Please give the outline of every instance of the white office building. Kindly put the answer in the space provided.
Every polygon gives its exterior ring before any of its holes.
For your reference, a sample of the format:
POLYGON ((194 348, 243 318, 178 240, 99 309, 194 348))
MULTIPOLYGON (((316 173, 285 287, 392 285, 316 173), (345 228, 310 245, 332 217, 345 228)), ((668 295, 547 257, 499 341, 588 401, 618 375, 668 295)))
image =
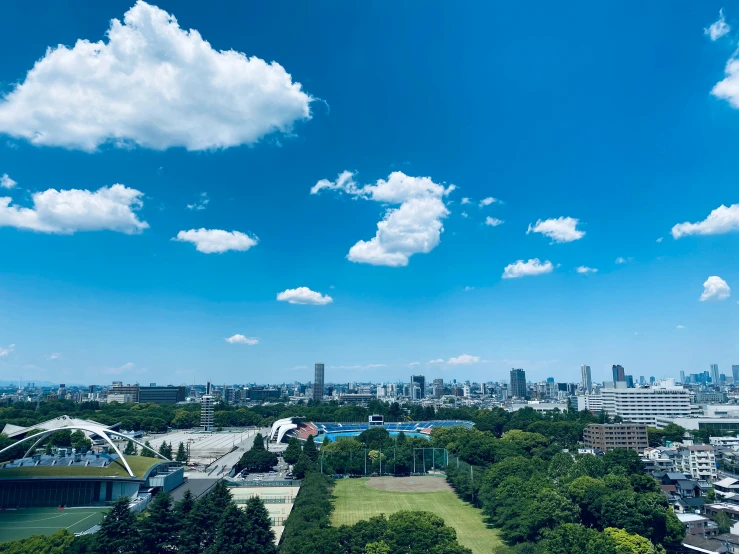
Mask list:
POLYGON ((654 428, 658 416, 677 418, 690 416, 691 412, 690 397, 690 392, 684 388, 674 385, 674 381, 647 388, 605 388, 601 390, 602 408, 611 417, 619 416, 625 421, 645 424, 654 428))
POLYGON ((599 394, 587 394, 583 396, 577 396, 578 406, 578 411, 586 410, 593 412, 599 412, 603 410, 603 397, 599 394))

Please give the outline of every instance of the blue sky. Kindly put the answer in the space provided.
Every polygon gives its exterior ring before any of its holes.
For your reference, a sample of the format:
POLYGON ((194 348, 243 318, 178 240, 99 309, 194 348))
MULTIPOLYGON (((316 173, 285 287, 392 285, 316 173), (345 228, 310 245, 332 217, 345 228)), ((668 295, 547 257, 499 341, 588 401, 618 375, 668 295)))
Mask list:
POLYGON ((376 5, 312 3, 161 2, 152 4, 76 2, 71 6, 5 3, 0 12, 0 140, 0 196, 12 199, 0 204, 0 378, 105 384, 114 379, 156 383, 308 381, 315 360, 327 364, 327 381, 407 379, 412 372, 448 379, 507 380, 510 367, 523 367, 530 378, 579 379, 579 364, 591 364, 594 380, 607 379, 615 362, 634 375, 674 376, 739 363, 739 232, 739 69, 730 67, 739 39, 739 12, 727 6, 714 29, 722 3, 657 2, 636 6, 467 3, 464 9, 447 2, 376 5))

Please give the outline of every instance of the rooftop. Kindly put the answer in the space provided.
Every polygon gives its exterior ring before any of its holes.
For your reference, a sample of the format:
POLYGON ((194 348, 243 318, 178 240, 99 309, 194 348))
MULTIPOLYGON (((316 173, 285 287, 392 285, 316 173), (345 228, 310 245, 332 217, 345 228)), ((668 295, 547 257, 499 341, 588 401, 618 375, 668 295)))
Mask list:
MULTIPOLYGON (((110 457, 110 463, 104 466, 66 465, 32 465, 17 467, 9 467, 3 466, 0 470, 0 479, 48 477, 117 477, 130 478, 124 466, 118 459, 117 454, 110 457)), ((125 458, 136 477, 143 478, 150 468, 165 461, 159 458, 150 458, 130 455, 125 458)), ((66 463, 70 462, 72 458, 67 458, 66 463)))

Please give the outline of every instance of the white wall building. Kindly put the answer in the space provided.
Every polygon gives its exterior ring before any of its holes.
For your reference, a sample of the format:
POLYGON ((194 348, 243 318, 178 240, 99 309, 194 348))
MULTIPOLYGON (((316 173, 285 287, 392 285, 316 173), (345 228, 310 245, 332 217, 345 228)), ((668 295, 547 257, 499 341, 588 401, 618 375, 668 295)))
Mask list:
POLYGON ((678 449, 678 456, 676 459, 676 466, 679 466, 681 472, 691 474, 694 479, 713 481, 717 479, 717 468, 714 447, 709 445, 693 445, 691 446, 683 446, 678 449))
POLYGON ((601 390, 602 407, 610 417, 620 416, 624 421, 645 424, 652 427, 656 426, 656 416, 664 416, 676 418, 689 416, 691 412, 690 397, 689 391, 681 387, 672 385, 659 385, 649 388, 606 388, 601 390))
POLYGON ((586 410, 593 412, 598 412, 602 411, 603 407, 603 397, 599 394, 587 394, 583 396, 577 396, 578 406, 578 411, 586 410))

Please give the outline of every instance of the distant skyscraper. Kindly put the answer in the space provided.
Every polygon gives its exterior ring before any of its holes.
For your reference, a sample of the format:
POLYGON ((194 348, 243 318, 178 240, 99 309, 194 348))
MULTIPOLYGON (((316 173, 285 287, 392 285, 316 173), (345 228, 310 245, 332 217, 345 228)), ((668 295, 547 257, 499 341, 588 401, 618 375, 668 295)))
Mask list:
POLYGON ((654 376, 650 376, 649 380, 650 384, 654 384, 655 382, 655 378, 654 376))
POLYGON ((527 394, 527 389, 525 371, 522 369, 512 369, 510 373, 510 395, 524 398, 527 394))
POLYGON ((646 383, 645 377, 640 375, 639 380, 640 385, 645 385, 646 383))
POLYGON ((733 379, 735 386, 739 384, 739 365, 732 365, 732 373, 733 379))
POLYGON ((582 388, 587 391, 592 391, 592 386, 591 369, 589 365, 584 365, 584 363, 581 367, 581 378, 582 388))
POLYGON ((627 388, 634 388, 634 383, 633 376, 629 375, 625 375, 625 380, 627 384, 627 388))
POLYGON ((314 401, 321 401, 324 395, 324 363, 315 363, 315 372, 313 384, 313 397, 314 401))
MULTIPOLYGON (((421 375, 412 375, 410 383, 412 389, 417 386, 420 390, 420 398, 424 398, 426 389, 425 384, 425 376, 421 375)), ((414 395, 414 399, 416 399, 415 394, 414 395)))
POLYGON ((680 380, 681 384, 685 384, 685 373, 684 371, 680 371, 680 380))
POLYGON ((547 383, 554 383, 555 381, 554 377, 548 377, 546 380, 547 383))
POLYGON ((623 366, 619 365, 613 365, 612 368, 613 382, 625 382, 625 372, 623 366))
POLYGON ((719 371, 718 364, 711 364, 710 367, 710 374, 711 380, 714 384, 718 384, 719 382, 719 371))

